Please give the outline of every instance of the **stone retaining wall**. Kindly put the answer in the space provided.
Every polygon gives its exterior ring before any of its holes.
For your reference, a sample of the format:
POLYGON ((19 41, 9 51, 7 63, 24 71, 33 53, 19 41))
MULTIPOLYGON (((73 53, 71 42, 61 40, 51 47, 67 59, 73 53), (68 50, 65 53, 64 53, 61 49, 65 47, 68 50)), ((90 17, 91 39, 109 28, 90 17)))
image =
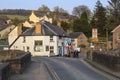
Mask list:
POLYGON ((9 80, 10 72, 10 67, 8 63, 0 63, 0 80, 9 80))
POLYGON ((120 71, 120 56, 118 56, 107 54, 97 52, 93 52, 92 56, 92 60, 97 62, 108 67, 109 68, 115 71, 120 71))

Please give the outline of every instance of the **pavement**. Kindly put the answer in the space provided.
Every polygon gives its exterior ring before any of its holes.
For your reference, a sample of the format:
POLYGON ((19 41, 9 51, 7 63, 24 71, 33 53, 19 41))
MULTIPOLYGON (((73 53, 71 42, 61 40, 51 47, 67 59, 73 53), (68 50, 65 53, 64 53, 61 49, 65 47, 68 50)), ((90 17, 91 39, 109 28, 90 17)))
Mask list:
POLYGON ((105 73, 118 79, 119 80, 120 80, 120 72, 116 72, 111 70, 108 68, 104 66, 99 64, 96 62, 86 59, 84 59, 84 61, 91 65, 93 67, 105 73))
POLYGON ((23 72, 25 73, 20 74, 16 74, 11 76, 10 79, 11 80, 52 80, 51 77, 48 72, 44 63, 35 61, 32 61, 32 62, 29 68, 26 68, 28 69, 23 72))

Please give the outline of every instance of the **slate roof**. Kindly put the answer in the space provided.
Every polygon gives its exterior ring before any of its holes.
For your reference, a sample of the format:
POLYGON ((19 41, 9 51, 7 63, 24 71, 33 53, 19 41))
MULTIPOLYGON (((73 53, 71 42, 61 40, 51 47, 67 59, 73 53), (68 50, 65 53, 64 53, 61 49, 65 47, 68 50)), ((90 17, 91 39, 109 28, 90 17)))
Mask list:
MULTIPOLYGON (((60 28, 57 26, 51 24, 51 23, 44 21, 42 21, 41 24, 42 29, 42 33, 41 36, 47 36, 45 35, 54 36, 52 35, 61 36, 68 36, 66 32, 61 28, 60 28)), ((20 35, 25 36, 37 36, 35 35, 39 36, 39 35, 35 33, 35 27, 34 27, 30 29, 28 29, 23 33, 20 35)))
POLYGON ((0 20, 0 31, 1 31, 8 27, 9 26, 6 22, 5 20, 0 20))
POLYGON ((26 30, 31 28, 24 26, 23 26, 22 27, 22 33, 26 31, 26 30))
POLYGON ((82 33, 83 32, 74 32, 76 33, 71 33, 69 34, 70 38, 75 38, 79 37, 82 33))

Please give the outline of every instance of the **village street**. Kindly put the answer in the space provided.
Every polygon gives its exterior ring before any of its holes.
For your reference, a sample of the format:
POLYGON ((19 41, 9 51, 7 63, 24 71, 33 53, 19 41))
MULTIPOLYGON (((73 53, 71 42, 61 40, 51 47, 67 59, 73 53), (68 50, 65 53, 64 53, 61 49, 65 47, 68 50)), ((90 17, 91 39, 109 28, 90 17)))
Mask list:
POLYGON ((23 74, 19 74, 11 77, 11 80, 53 80, 48 72, 45 68, 47 68, 41 63, 46 63, 52 70, 53 68, 54 74, 55 74, 60 78, 58 79, 54 79, 57 80, 110 80, 103 74, 101 74, 97 71, 88 67, 90 65, 85 64, 82 59, 83 57, 83 56, 80 58, 73 58, 57 57, 34 57, 33 56, 31 65, 23 74))

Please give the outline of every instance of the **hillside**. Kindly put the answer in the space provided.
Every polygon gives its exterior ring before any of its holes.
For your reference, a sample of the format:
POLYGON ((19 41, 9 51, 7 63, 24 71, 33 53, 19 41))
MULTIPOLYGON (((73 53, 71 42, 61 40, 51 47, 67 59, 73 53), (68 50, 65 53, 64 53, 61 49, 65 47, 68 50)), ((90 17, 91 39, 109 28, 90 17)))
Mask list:
POLYGON ((28 19, 29 16, 16 15, 13 15, 3 14, 0 16, 5 16, 9 18, 9 19, 13 19, 17 17, 19 20, 24 20, 28 19))

